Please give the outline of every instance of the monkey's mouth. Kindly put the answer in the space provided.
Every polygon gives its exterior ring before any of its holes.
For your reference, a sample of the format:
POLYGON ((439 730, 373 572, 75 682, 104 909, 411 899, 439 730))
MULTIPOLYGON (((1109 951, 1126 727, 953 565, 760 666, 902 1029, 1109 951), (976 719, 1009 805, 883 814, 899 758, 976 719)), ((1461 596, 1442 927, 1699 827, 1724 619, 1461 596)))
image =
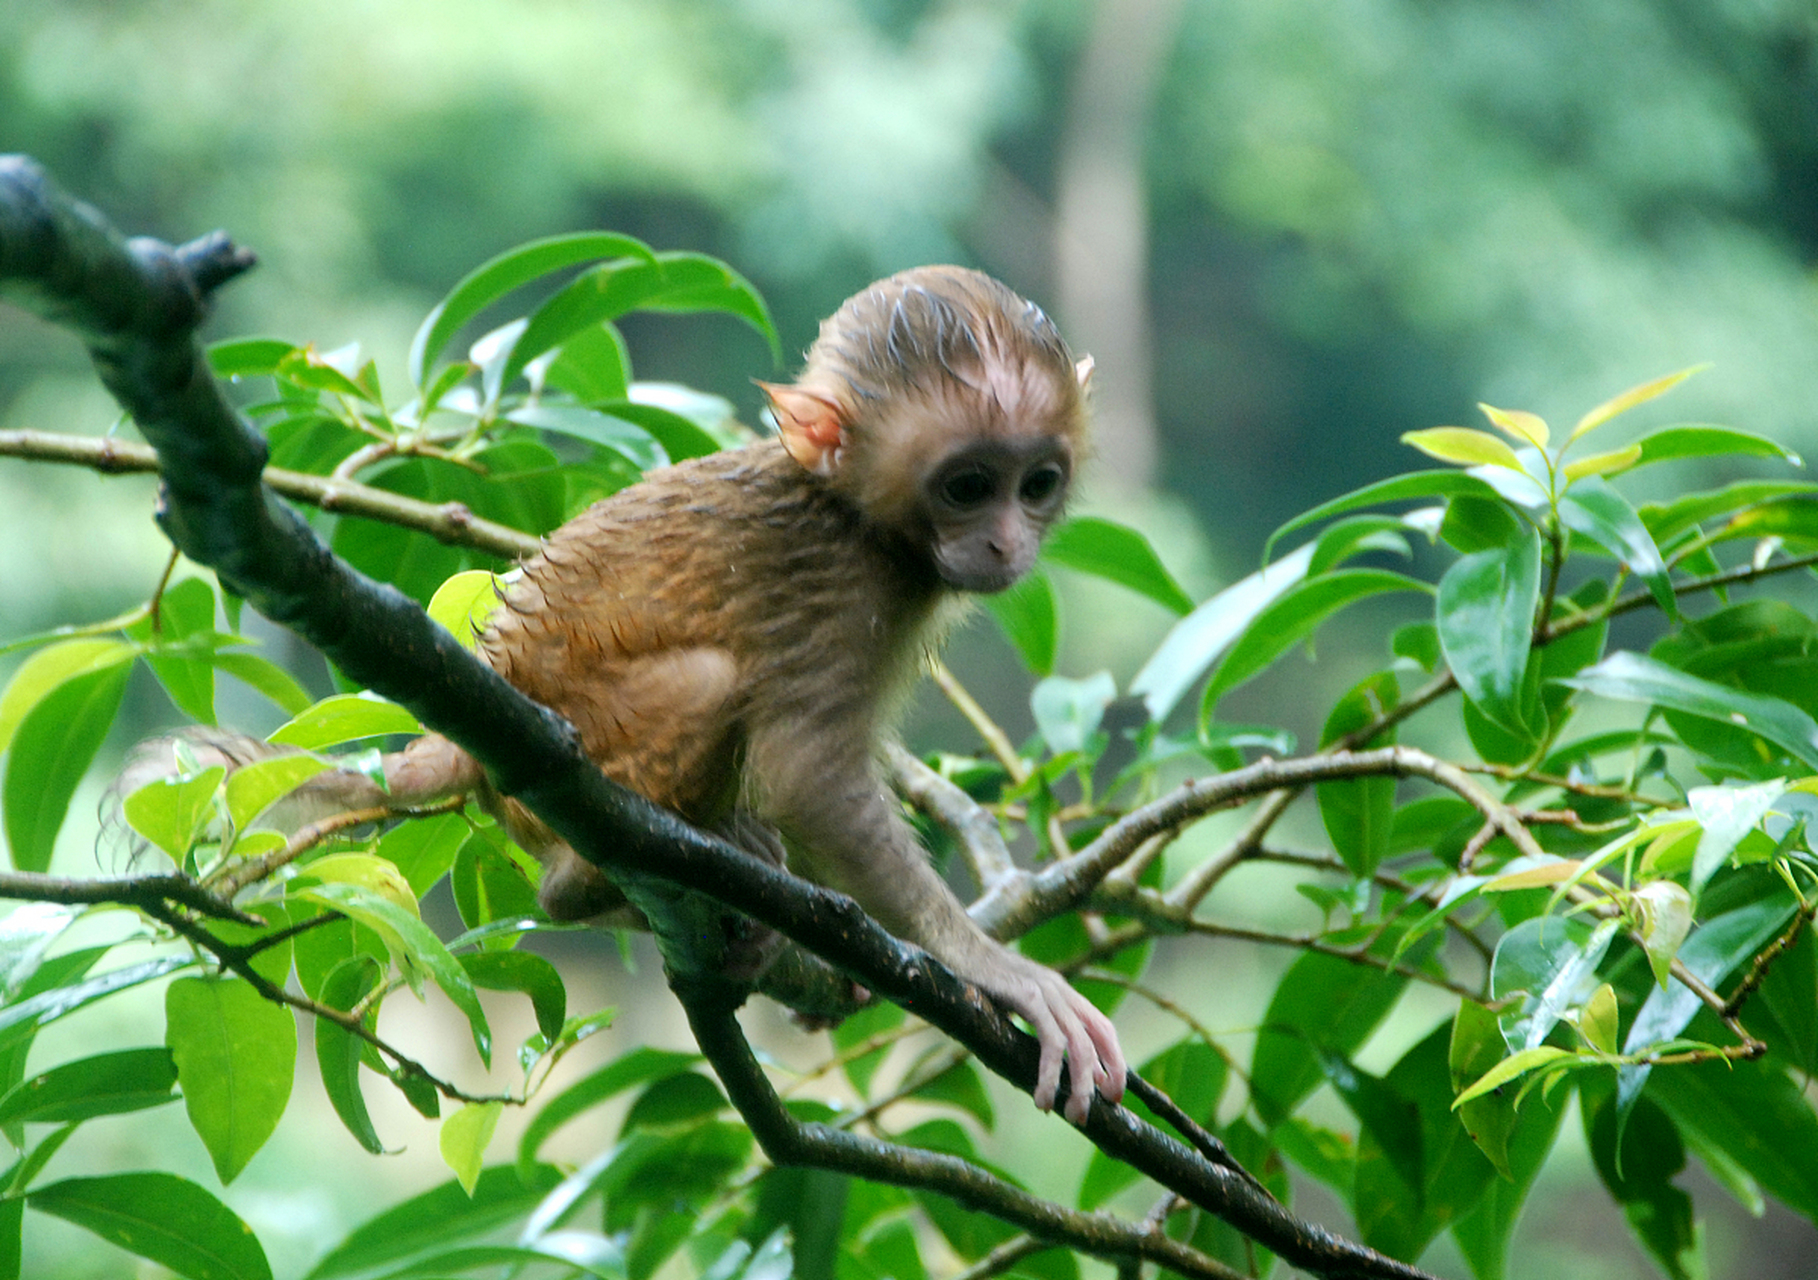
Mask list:
POLYGON ((939 572, 942 579, 947 585, 959 590, 977 594, 998 594, 1015 584, 1023 574, 1011 566, 984 569, 968 568, 964 569, 946 565, 939 565, 939 572))

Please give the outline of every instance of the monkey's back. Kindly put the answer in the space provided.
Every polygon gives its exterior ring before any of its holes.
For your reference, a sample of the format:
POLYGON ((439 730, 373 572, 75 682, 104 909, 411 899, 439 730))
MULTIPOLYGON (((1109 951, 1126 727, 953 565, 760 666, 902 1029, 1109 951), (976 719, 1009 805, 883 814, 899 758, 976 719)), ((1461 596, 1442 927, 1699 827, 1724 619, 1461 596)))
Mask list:
POLYGON ((507 680, 573 721, 593 759, 613 778, 698 820, 711 820, 732 801, 744 737, 758 724, 843 725, 868 731, 906 646, 917 644, 940 594, 937 577, 898 540, 873 529, 850 505, 794 463, 777 442, 767 441, 664 468, 590 508, 556 531, 511 587, 481 644, 481 653, 507 680))

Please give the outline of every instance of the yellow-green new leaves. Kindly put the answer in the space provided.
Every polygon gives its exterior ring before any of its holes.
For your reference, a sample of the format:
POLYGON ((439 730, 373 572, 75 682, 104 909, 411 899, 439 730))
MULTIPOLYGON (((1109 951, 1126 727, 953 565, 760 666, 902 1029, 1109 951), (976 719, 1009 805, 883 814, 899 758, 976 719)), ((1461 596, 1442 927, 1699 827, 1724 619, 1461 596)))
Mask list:
POLYGON ((1578 1025, 1581 1036, 1597 1052, 1614 1055, 1617 1050, 1617 1035, 1619 1027, 1619 1008, 1613 987, 1606 981, 1598 987, 1580 1011, 1578 1025))
POLYGON ((1689 932, 1693 921, 1691 896, 1683 887, 1671 880, 1658 880, 1635 890, 1634 903, 1640 918, 1640 934, 1647 957, 1657 983, 1663 989, 1666 985, 1672 963, 1689 932))
POLYGON ((486 1150, 496 1129, 503 1107, 500 1101, 469 1103, 443 1120, 439 1136, 439 1152, 444 1162, 452 1170, 463 1189, 472 1197, 482 1168, 486 1150))
POLYGON ((1551 436, 1547 424, 1538 415, 1522 410, 1504 410, 1481 402, 1478 407, 1494 425, 1516 439, 1544 452, 1551 436))
POLYGON ((1511 1081, 1537 1068, 1556 1064, 1562 1059, 1571 1059, 1576 1056, 1569 1050, 1547 1045, 1520 1051, 1503 1060, 1457 1096, 1452 1105, 1455 1109, 1494 1090, 1511 1081))
POLYGON ((1635 465, 1643 456, 1642 444, 1635 443, 1624 447, 1584 457, 1568 464, 1563 471, 1568 483, 1590 475, 1610 475, 1626 470, 1635 465))
POLYGON ((1443 426, 1404 433, 1401 441, 1439 460, 1464 466, 1493 465, 1519 472, 1524 471, 1512 448, 1502 440, 1487 432, 1463 427, 1443 426))
POLYGON ((131 828, 161 849, 175 861, 181 862, 216 811, 215 799, 226 773, 225 766, 216 765, 193 776, 175 776, 155 779, 126 797, 122 803, 122 813, 131 828))
POLYGON ((1634 407, 1660 396, 1709 365, 1697 365, 1639 385, 1621 393, 1586 413, 1575 426, 1568 439, 1568 443, 1634 407))
POLYGON ((492 612, 501 602, 498 577, 486 570, 476 569, 457 573, 445 581, 435 592, 428 606, 429 616, 452 633, 465 648, 472 649, 492 612))

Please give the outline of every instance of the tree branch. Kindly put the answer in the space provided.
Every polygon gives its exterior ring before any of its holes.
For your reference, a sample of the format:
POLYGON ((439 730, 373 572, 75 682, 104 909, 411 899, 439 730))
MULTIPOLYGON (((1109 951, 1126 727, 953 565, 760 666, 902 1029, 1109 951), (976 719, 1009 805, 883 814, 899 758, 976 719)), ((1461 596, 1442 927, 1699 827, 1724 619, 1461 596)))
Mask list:
MULTIPOLYGON (((536 554, 541 540, 508 526, 476 516, 461 502, 429 503, 353 481, 268 466, 262 471, 265 484, 281 496, 337 514, 368 518, 423 532, 446 544, 466 547, 507 560, 517 560, 536 554)), ((158 469, 157 455, 151 447, 111 437, 89 437, 29 430, 0 430, 0 456, 88 467, 103 474, 153 473, 158 469)))

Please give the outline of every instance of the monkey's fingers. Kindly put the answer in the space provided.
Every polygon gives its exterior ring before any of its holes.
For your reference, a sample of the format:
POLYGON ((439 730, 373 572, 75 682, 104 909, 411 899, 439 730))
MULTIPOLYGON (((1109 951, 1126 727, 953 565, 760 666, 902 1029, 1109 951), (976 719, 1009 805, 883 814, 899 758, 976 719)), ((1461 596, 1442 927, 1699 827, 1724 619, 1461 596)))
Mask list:
POLYGON ((1128 1070, 1116 1029, 1111 1020, 1082 996, 1076 996, 1084 1007, 1082 1014, 1088 1034, 1096 1048, 1101 1073, 1095 1082, 1099 1092, 1110 1104, 1120 1103, 1124 1093, 1128 1070))
POLYGON ((1095 1092, 1102 1092, 1111 1103, 1122 1097, 1124 1074, 1123 1060, 1115 1030, 1108 1019, 1058 974, 1043 968, 1034 982, 1037 989, 1033 1007, 1019 1009, 1034 1027, 1041 1049, 1034 1100, 1040 1109, 1051 1109, 1057 1092, 1062 1057, 1066 1060, 1070 1090, 1065 1115, 1074 1124, 1084 1124, 1095 1092))
POLYGON ((1095 1090, 1113 1105, 1121 1100, 1126 1071, 1116 1032, 1109 1019, 1083 996, 1063 981, 1065 1007, 1063 1018, 1067 1031, 1068 1076, 1070 1089, 1066 1115, 1074 1124, 1083 1124, 1087 1117, 1095 1090))

